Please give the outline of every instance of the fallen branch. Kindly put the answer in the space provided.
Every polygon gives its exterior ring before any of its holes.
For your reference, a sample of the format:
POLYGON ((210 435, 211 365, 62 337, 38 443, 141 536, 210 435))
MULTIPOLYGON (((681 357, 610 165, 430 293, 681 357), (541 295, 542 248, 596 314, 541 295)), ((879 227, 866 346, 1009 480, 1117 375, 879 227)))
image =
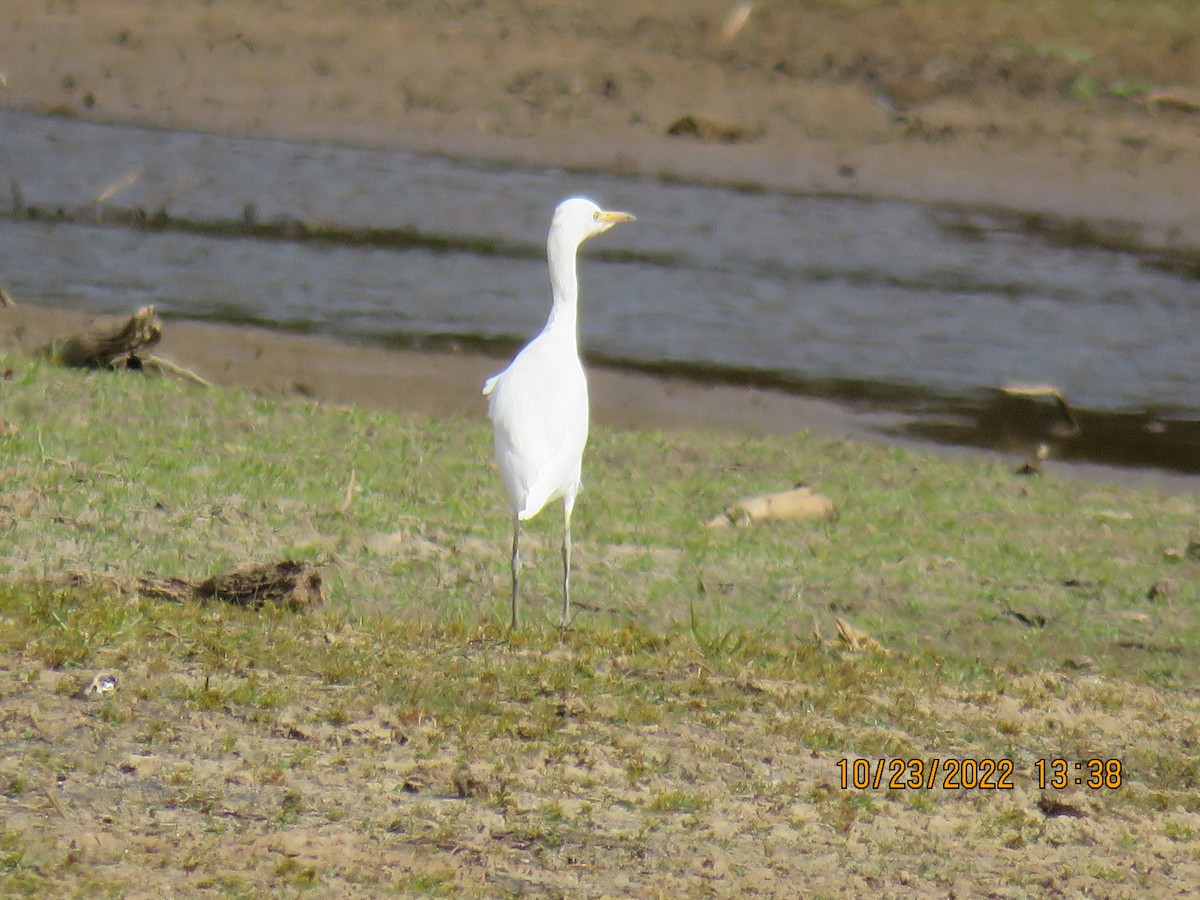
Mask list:
POLYGON ((169 374, 190 381, 204 387, 212 387, 211 383, 195 372, 156 355, 150 355, 141 360, 141 369, 148 374, 169 374))
POLYGON ((1063 425, 1052 427, 1051 431, 1056 437, 1069 438, 1077 436, 1081 429, 1072 409, 1061 392, 1053 386, 1040 384, 1034 385, 1011 383, 1001 387, 1001 392, 1010 396, 1037 400, 1048 398, 1054 402, 1063 420, 1063 425))
POLYGON ((90 573, 70 573, 49 581, 57 586, 78 587, 98 587, 124 594, 133 594, 176 602, 204 602, 215 600, 257 609, 268 604, 293 611, 301 611, 319 606, 324 601, 321 574, 311 563, 287 560, 278 563, 248 565, 205 579, 192 579, 151 575, 134 578, 90 573))
POLYGON ((159 342, 162 336, 163 326, 153 305, 144 307, 120 324, 54 340, 38 349, 36 354, 56 364, 68 367, 112 370, 123 368, 149 374, 172 375, 206 387, 212 385, 199 374, 159 356, 145 353, 159 342))
MULTIPOLYGON (((128 366, 130 359, 136 359, 139 351, 153 347, 161 340, 162 326, 154 306, 147 306, 140 309, 121 325, 56 339, 38 349, 37 354, 58 365, 81 368, 115 369, 121 362, 128 366)), ((132 368, 139 368, 139 360, 132 368)))
MULTIPOLYGON (((1053 439, 1062 440, 1074 438, 1080 434, 1081 429, 1074 412, 1059 389, 1051 385, 1010 383, 1001 387, 1001 392, 1007 396, 1032 400, 1052 399, 1063 422, 1049 426, 1049 434, 1053 439)), ((1051 456, 1051 445, 1046 442, 1040 442, 1032 448, 1022 465, 1014 471, 1019 475, 1041 475, 1045 461, 1051 456)))

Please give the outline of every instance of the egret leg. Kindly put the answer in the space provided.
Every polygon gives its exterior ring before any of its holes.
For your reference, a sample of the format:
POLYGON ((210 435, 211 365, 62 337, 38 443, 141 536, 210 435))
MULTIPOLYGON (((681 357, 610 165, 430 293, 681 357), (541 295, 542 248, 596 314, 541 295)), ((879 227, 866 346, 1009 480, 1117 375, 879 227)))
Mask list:
POLYGON ((570 520, 573 507, 573 498, 569 498, 564 503, 564 527, 562 547, 563 571, 562 591, 563 595, 563 600, 560 625, 565 628, 569 623, 569 610, 570 604, 569 595, 571 547, 572 542, 570 520))
POLYGON ((512 580, 511 619, 511 628, 515 630, 518 626, 519 575, 521 567, 521 562, 519 552, 520 520, 518 516, 514 514, 513 523, 513 534, 511 564, 512 580))

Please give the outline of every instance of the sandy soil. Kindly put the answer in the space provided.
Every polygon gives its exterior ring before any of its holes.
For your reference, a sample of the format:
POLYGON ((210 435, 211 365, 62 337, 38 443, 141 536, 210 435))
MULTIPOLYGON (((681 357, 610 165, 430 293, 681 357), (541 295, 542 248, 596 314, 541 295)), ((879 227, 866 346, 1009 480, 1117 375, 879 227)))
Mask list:
MULTIPOLYGON (((645 897, 1117 898, 1190 896, 1200 872, 1192 847, 1200 814, 1172 803, 1155 815, 1153 792, 1133 784, 1110 790, 1039 791, 1029 759, 1017 762, 1005 790, 843 790, 837 762, 860 757, 806 747, 808 736, 847 727, 805 707, 810 686, 755 677, 710 679, 725 693, 753 698, 740 713, 676 714, 674 699, 661 721, 619 724, 629 699, 603 692, 568 699, 561 714, 540 709, 555 703, 504 701, 482 729, 416 719, 401 705, 359 710, 344 687, 261 669, 209 677, 199 664, 129 661, 116 692, 103 698, 82 694, 91 678, 0 660, 0 720, 21 756, 0 759, 5 829, 30 849, 25 867, 41 863, 57 874, 63 896, 190 897, 357 897, 410 896, 626 898, 645 897), (308 697, 265 709, 240 697, 306 692, 308 697), (467 742, 486 735, 487 761, 467 742)), ((944 730, 971 760, 971 735, 990 729, 997 716, 1022 734, 1048 727, 1097 733, 1106 748, 1121 740, 1122 720, 1095 709, 1095 696, 1114 687, 1067 686, 1050 698, 1040 678, 1015 683, 1012 698, 933 690, 920 698, 921 715, 944 730)), ((1196 704, 1166 712, 1152 691, 1116 690, 1130 714, 1161 717, 1164 745, 1180 740, 1196 704)), ((672 693, 691 687, 691 677, 678 671, 636 671, 627 677, 657 679, 672 693)), ((510 665, 513 654, 484 646, 465 650, 473 665, 510 665)), ((13 893, 40 883, 17 866, 10 869, 13 893)), ((369 644, 376 636, 350 626, 335 637, 369 644)))
MULTIPOLYGON (((359 403, 400 412, 434 416, 483 417, 487 405, 480 391, 484 379, 502 367, 506 361, 479 354, 409 351, 347 344, 333 339, 206 323, 168 321, 156 353, 217 383, 236 385, 267 394, 304 396, 335 404, 359 403)), ((589 372, 594 420, 609 427, 716 428, 759 434, 786 434, 810 428, 827 434, 869 437, 868 426, 898 422, 898 416, 853 411, 831 403, 769 390, 657 377, 594 366, 589 372)), ((120 319, 21 305, 0 311, 0 347, 30 354, 55 338, 113 324, 120 319)))

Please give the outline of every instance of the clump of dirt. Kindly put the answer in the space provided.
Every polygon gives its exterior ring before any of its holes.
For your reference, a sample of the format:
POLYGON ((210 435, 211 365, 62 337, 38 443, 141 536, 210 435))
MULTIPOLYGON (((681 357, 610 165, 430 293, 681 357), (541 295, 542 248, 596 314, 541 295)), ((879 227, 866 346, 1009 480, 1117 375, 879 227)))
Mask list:
POLYGON ((267 605, 297 611, 315 608, 324 602, 321 573, 311 563, 291 560, 276 563, 247 565, 206 578, 194 579, 172 576, 154 576, 126 577, 85 573, 71 573, 60 578, 50 579, 50 583, 71 587, 96 588, 123 594, 133 594, 176 602, 216 600, 242 606, 257 608, 267 605))

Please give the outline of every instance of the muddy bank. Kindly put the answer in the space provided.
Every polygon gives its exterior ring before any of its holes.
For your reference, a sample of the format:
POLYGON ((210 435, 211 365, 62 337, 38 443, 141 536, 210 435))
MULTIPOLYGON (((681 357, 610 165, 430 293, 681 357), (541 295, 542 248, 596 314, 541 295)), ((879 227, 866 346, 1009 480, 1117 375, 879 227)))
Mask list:
MULTIPOLYGON (((304 396, 335 404, 355 403, 409 414, 484 418, 487 406, 479 391, 485 378, 504 367, 506 358, 472 352, 401 350, 347 343, 318 336, 289 334, 259 328, 170 320, 156 352, 213 380, 277 396, 304 396)), ((842 406, 764 389, 708 384, 682 378, 666 378, 594 366, 590 372, 594 419, 610 427, 718 428, 760 434, 786 434, 810 428, 831 434, 866 434, 868 422, 896 423, 899 417, 883 415, 858 417, 842 406)), ((27 353, 53 338, 95 325, 96 318, 73 311, 22 306, 0 310, 0 346, 27 353)))
MULTIPOLYGON (((506 365, 506 357, 454 349, 430 351, 361 345, 313 335, 292 334, 254 327, 168 320, 157 353, 218 383, 237 386, 274 396, 298 396, 334 404, 356 404, 408 414, 484 419, 487 407, 479 391, 484 379, 506 365)), ((869 398, 839 403, 805 397, 766 386, 709 383, 693 378, 594 365, 589 367, 593 421, 605 427, 736 431, 752 435, 812 432, 832 438, 850 438, 937 449, 944 454, 981 456, 1005 461, 1016 468, 1044 431, 1050 434, 1052 422, 1020 410, 1025 429, 1009 434, 996 430, 1013 421, 1012 408, 985 407, 976 426, 935 411, 926 415, 882 411, 869 398)), ((28 354, 51 339, 96 325, 97 318, 71 310, 21 306, 0 309, 0 348, 28 354)), ((1051 459, 1045 469, 1052 474, 1100 481, 1145 484, 1175 492, 1200 492, 1200 478, 1167 470, 1051 459)))
POLYGON ((603 4, 392 4, 380 7, 339 0, 299 0, 266 8, 250 1, 165 7, 147 0, 116 0, 106 4, 17 5, 1 16, 2 105, 167 127, 415 149, 541 166, 601 168, 764 187, 989 204, 1137 224, 1149 243, 1200 243, 1200 187, 1193 176, 1200 162, 1195 73, 1200 67, 1195 8, 1163 3, 1148 10, 1103 8, 1082 16, 1067 3, 1051 4, 1032 17, 984 4, 822 4, 754 6, 739 28, 728 19, 735 6, 722 0, 660 3, 651 11, 632 0, 603 4))

